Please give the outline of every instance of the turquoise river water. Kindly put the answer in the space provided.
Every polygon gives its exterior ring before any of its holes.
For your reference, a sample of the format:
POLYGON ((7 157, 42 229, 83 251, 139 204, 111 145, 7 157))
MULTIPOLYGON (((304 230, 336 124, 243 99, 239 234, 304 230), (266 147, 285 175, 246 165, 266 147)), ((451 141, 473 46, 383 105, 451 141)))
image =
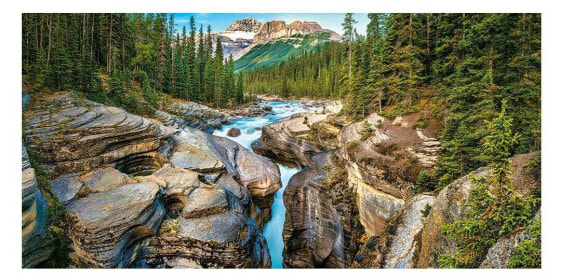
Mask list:
MULTIPOLYGON (((263 105, 270 105, 274 114, 264 116, 239 118, 228 125, 224 125, 221 129, 214 132, 215 135, 227 137, 237 142, 250 150, 251 150, 250 144, 261 137, 261 127, 278 121, 299 112, 306 111, 300 102, 277 101, 264 103, 263 105), (231 137, 227 136, 227 131, 233 127, 240 129, 241 134, 237 137, 231 137)), ((285 220, 285 207, 283 201, 283 196, 284 190, 290 179, 298 170, 297 168, 290 168, 280 164, 278 164, 281 176, 282 188, 277 191, 274 196, 274 201, 271 209, 272 219, 265 225, 263 234, 267 240, 272 262, 272 268, 282 268, 283 259, 282 254, 284 247, 282 236, 283 227, 285 220)))

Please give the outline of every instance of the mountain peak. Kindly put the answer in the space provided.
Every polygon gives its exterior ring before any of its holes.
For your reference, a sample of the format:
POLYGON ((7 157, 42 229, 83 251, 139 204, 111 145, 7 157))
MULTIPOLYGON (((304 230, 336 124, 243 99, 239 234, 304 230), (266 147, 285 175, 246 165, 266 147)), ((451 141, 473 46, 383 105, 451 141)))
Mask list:
POLYGON ((238 20, 227 28, 225 31, 233 31, 252 32, 258 32, 260 29, 262 25, 260 22, 253 18, 249 17, 246 18, 238 20))
POLYGON ((330 33, 332 40, 339 41, 341 36, 330 30, 321 28, 321 25, 314 21, 303 21, 297 20, 287 25, 285 21, 281 20, 271 20, 271 21, 264 23, 261 27, 259 31, 254 38, 254 43, 259 44, 265 43, 269 41, 278 39, 283 38, 287 38, 295 35, 302 34, 302 35, 315 33, 324 32, 330 33))

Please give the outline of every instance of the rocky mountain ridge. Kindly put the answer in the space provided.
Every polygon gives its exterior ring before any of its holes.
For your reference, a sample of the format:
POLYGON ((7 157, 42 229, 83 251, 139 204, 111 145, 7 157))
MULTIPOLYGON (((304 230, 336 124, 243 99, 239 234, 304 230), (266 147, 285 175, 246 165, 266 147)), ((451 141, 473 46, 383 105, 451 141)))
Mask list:
POLYGON ((213 41, 220 39, 226 56, 232 54, 234 60, 238 59, 251 50, 255 46, 264 44, 284 38, 289 38, 296 35, 300 35, 324 33, 328 33, 330 41, 341 41, 343 37, 331 30, 322 28, 317 22, 309 21, 295 21, 289 24, 281 20, 274 20, 264 23, 259 22, 255 19, 248 17, 248 18, 237 20, 222 32, 216 34, 212 34, 213 41))
POLYGON ((248 17, 243 19, 237 20, 227 28, 226 29, 225 31, 234 31, 253 32, 257 32, 260 30, 262 23, 250 17, 248 17))

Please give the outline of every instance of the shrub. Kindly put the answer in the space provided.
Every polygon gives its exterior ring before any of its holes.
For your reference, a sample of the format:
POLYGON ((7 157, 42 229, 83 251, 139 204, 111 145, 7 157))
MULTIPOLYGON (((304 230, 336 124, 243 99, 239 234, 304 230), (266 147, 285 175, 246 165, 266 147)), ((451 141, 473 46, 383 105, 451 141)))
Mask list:
POLYGON ((398 146, 395 144, 394 144, 379 143, 375 144, 376 151, 381 154, 387 156, 392 155, 396 150, 397 152, 398 146))
POLYGON ((434 190, 436 186, 436 182, 433 174, 428 172, 424 170, 420 171, 416 182, 414 188, 415 193, 420 193, 424 192, 433 191, 434 190))
POLYGON ((421 213, 424 219, 425 218, 426 218, 430 212, 430 211, 432 208, 432 207, 428 202, 422 210, 421 209, 421 213))
POLYGON ((373 132, 372 125, 367 121, 369 120, 366 120, 362 123, 361 128, 358 132, 361 136, 361 140, 366 140, 370 137, 372 136, 373 132))
POLYGON ((510 258, 507 267, 510 268, 541 268, 541 220, 535 220, 528 228, 531 238, 522 242, 520 246, 515 248, 514 252, 510 258))
POLYGON ((428 127, 428 122, 426 121, 417 121, 412 127, 412 129, 424 128, 428 127))
POLYGON ((541 153, 538 153, 531 158, 523 168, 524 174, 532 177, 537 180, 541 180, 541 153))

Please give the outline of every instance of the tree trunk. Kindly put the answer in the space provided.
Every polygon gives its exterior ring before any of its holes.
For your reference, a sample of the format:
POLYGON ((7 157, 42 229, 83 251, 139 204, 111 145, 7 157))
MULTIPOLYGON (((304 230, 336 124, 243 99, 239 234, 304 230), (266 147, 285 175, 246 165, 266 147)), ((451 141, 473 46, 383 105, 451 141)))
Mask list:
MULTIPOLYGON (((407 102, 409 106, 411 105, 412 101, 412 96, 413 77, 413 65, 412 60, 409 66, 409 87, 407 91, 407 102)), ((413 42, 412 38, 413 34, 413 15, 414 14, 410 13, 409 20, 409 47, 412 48, 413 46, 413 42)))
POLYGON ((92 69, 93 52, 93 48, 94 40, 93 42, 94 37, 94 33, 95 19, 95 14, 93 14, 92 17, 91 38, 90 39, 90 59, 89 64, 90 72, 92 69))
POLYGON ((426 15, 426 26, 427 34, 426 38, 427 48, 427 55, 430 54, 430 15, 428 12, 426 15))
POLYGON ((46 66, 48 69, 50 58, 51 45, 52 29, 52 17, 53 15, 51 13, 50 18, 48 25, 49 32, 48 39, 48 46, 47 55, 46 66))
POLYGON ((465 13, 462 13, 462 41, 465 41, 465 13))
POLYGON ((108 45, 107 64, 107 74, 110 75, 111 73, 112 54, 112 27, 113 19, 112 14, 108 14, 110 15, 110 25, 109 30, 108 45))

